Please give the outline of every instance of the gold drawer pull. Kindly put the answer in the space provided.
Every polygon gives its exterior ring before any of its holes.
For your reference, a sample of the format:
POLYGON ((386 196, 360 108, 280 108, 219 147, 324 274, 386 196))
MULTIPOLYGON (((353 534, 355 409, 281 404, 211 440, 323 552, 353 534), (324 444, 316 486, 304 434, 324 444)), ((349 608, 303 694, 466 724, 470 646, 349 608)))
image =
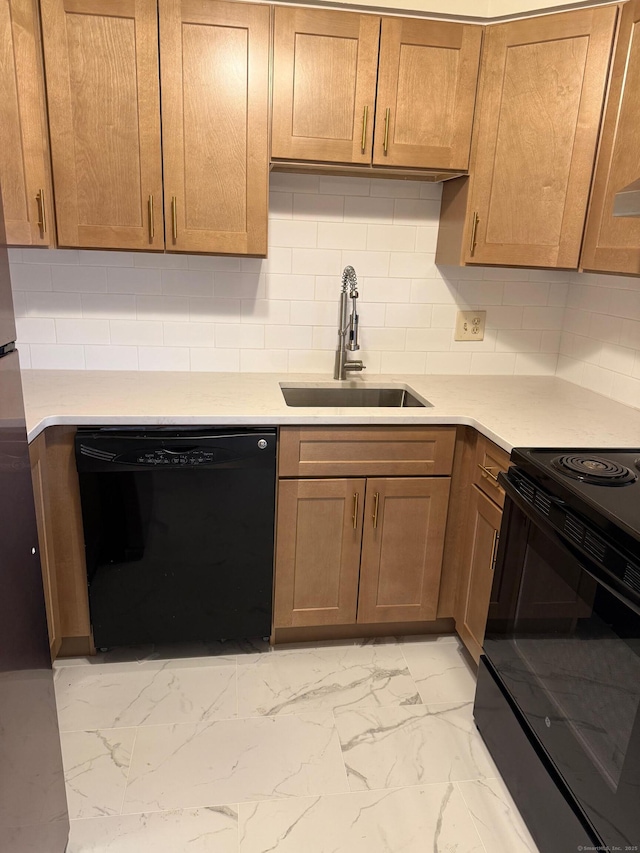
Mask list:
POLYGON ((172 196, 171 205, 172 222, 172 226, 173 242, 177 241, 178 232, 177 231, 177 200, 176 196, 172 196))
POLYGON ((470 255, 473 255, 477 244, 477 230, 480 219, 477 212, 474 211, 473 215, 471 235, 470 246, 470 255))
POLYGON ((377 528, 378 520, 379 498, 379 493, 376 491, 374 499, 374 510, 372 518, 373 520, 373 528, 375 529, 377 528))
POLYGON ((383 147, 384 153, 386 156, 388 149, 388 137, 389 133, 390 113, 390 108, 387 108, 385 114, 385 125, 383 147))
POLYGON ((353 529, 357 529, 358 509, 359 494, 356 492, 353 496, 354 501, 353 512, 353 529))
POLYGON ((499 541, 499 530, 494 530, 491 558, 491 563, 490 565, 491 571, 494 571, 496 563, 497 557, 497 549, 499 541))
POLYGON ((148 201, 148 218, 149 240, 153 242, 155 230, 154 225, 154 202, 153 195, 150 193, 148 201))
POLYGON ((368 114, 368 105, 364 105, 363 118, 362 134, 361 147, 362 153, 366 152, 365 151, 366 145, 366 134, 368 114))
POLYGON ((482 471, 482 476, 487 477, 494 481, 498 485, 498 476, 492 472, 497 469, 492 468, 488 467, 478 464, 478 468, 482 471))
POLYGON ((45 199, 44 190, 40 189, 37 194, 36 198, 38 207, 38 221, 37 223, 43 234, 46 234, 47 230, 46 215, 45 199))

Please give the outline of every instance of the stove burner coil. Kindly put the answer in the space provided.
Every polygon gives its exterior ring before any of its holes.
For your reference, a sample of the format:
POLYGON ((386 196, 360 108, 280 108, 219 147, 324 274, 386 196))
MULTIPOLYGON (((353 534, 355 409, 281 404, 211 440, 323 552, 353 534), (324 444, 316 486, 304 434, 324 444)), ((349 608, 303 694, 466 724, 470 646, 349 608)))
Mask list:
POLYGON ((612 461, 598 456, 575 453, 562 455, 553 459, 551 463, 555 469, 568 476, 589 484, 615 486, 630 484, 637 480, 637 475, 630 469, 612 461))

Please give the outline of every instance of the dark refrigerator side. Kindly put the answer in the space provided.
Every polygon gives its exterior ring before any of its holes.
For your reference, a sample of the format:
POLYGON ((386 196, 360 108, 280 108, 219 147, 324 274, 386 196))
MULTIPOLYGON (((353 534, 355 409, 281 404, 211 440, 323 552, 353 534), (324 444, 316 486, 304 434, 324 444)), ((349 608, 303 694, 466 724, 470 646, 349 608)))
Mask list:
POLYGON ((18 354, 13 347, 15 331, 4 226, 0 197, 0 370, 0 850, 4 853, 62 853, 66 850, 69 826, 45 609, 18 354))

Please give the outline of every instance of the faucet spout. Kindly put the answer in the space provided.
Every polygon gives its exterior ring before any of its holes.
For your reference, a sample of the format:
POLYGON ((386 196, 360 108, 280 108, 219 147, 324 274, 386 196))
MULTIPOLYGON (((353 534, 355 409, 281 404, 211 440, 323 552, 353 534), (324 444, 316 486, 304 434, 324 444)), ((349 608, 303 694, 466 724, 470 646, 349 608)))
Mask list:
POLYGON ((338 343, 335 362, 334 379, 345 380, 347 371, 359 371, 366 369, 361 360, 348 360, 346 351, 356 351, 360 349, 359 342, 359 318, 356 306, 356 301, 359 296, 357 288, 357 277, 353 266, 346 266, 342 274, 342 283, 340 297, 340 304, 338 334, 338 343), (351 299, 351 312, 348 316, 348 299, 351 299))

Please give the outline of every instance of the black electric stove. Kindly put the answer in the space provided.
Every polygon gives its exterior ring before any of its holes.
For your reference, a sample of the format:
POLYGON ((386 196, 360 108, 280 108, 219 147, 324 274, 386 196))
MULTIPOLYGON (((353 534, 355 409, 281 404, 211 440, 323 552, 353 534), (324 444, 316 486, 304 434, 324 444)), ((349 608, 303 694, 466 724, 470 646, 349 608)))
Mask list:
POLYGON ((560 853, 580 849, 640 849, 640 571, 640 449, 515 449, 511 455, 512 467, 498 478, 505 491, 505 504, 474 710, 475 721, 542 853, 560 853))

